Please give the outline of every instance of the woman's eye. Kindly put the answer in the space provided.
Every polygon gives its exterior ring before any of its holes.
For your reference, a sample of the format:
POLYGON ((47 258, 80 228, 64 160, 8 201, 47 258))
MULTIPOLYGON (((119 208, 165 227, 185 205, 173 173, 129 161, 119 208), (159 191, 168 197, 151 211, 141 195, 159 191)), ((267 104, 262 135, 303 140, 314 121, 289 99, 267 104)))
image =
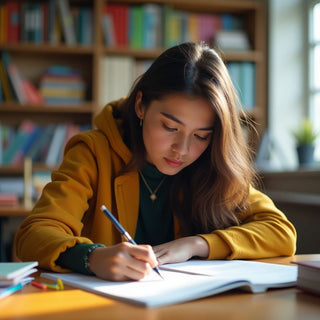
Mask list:
POLYGON ((175 128, 170 127, 165 124, 163 124, 164 129, 166 129, 168 131, 172 132, 178 130, 175 128))
POLYGON ((196 133, 195 136, 195 137, 201 141, 207 141, 208 140, 210 135, 205 136, 205 137, 197 135, 196 133))

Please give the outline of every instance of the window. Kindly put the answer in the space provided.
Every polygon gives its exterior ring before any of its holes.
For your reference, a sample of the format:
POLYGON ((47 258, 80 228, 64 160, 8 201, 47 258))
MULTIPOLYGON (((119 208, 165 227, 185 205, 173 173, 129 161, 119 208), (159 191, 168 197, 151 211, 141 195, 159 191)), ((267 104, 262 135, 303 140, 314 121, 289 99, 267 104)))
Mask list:
MULTIPOLYGON (((308 46, 309 53, 308 64, 309 82, 308 87, 309 115, 311 120, 312 120, 317 132, 320 132, 320 0, 309 0, 309 11, 308 46)), ((320 138, 318 138, 316 144, 315 158, 320 161, 320 138)))

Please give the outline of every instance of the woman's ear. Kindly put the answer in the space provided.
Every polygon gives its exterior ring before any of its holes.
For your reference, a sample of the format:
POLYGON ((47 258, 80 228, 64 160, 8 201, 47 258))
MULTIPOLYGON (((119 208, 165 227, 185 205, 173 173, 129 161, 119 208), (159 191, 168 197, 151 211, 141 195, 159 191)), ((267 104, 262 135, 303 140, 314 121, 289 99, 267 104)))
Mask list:
POLYGON ((136 114, 139 119, 143 120, 144 116, 145 109, 142 104, 142 93, 143 92, 139 91, 138 92, 135 99, 135 110, 136 114))

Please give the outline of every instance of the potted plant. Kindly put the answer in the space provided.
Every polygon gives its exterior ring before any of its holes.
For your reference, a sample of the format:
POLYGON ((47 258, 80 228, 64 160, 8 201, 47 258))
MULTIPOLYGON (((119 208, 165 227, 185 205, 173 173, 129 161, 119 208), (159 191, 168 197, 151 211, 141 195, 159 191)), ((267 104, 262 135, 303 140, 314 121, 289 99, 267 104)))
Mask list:
POLYGON ((308 165, 312 164, 314 161, 314 157, 315 141, 318 135, 318 134, 314 129, 312 123, 307 119, 303 119, 300 127, 293 131, 293 135, 296 141, 296 146, 299 163, 301 166, 308 165))

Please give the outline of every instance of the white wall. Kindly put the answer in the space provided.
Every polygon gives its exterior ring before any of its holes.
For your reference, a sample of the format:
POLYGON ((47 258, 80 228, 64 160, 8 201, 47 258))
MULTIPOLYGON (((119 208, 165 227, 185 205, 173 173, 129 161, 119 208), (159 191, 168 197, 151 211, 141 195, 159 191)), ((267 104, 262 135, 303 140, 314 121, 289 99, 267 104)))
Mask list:
POLYGON ((295 144, 290 132, 306 113, 306 80, 305 63, 306 59, 305 38, 304 0, 269 0, 269 122, 270 134, 279 150, 275 147, 271 158, 272 166, 276 169, 291 169, 297 167, 297 159, 295 151, 295 144))

